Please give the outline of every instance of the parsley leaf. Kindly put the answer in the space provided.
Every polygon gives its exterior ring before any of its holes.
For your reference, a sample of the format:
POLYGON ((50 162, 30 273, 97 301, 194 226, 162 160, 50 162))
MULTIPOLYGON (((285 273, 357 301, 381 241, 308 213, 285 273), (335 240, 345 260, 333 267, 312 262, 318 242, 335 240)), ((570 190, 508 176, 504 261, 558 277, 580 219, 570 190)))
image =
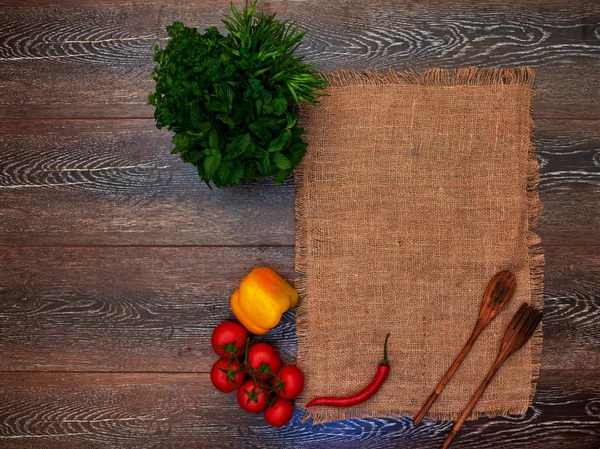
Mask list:
POLYGON ((305 64, 300 57, 293 56, 304 36, 293 24, 255 11, 256 1, 252 1, 239 12, 232 4, 230 16, 224 16, 223 23, 228 33, 224 36, 213 26, 203 33, 177 22, 167 27, 168 40, 164 48, 154 47, 154 60, 157 64, 152 74, 156 84, 155 91, 149 95, 148 102, 155 107, 154 117, 158 128, 166 128, 174 132, 172 152, 180 155, 182 160, 195 165, 202 180, 217 187, 233 185, 244 177, 251 178, 274 176, 274 183, 282 182, 298 164, 306 152, 306 144, 302 139, 303 130, 297 123, 301 103, 315 105, 326 86, 326 81, 317 72, 315 67, 305 64))

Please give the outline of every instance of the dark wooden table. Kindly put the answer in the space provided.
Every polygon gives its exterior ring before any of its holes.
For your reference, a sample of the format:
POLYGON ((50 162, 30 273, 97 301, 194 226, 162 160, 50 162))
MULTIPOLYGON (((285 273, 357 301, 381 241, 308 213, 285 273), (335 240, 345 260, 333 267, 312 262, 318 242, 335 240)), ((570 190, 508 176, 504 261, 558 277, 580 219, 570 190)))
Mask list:
MULTIPOLYGON (((145 99, 151 88, 152 46, 164 42, 166 25, 177 19, 199 27, 217 23, 229 4, 226 0, 0 0, 0 419, 0 448, 161 448, 438 448, 450 427, 449 422, 428 422, 415 429, 407 419, 364 419, 312 426, 296 414, 291 425, 278 430, 266 426, 262 418, 241 412, 232 395, 217 394, 206 375, 215 359, 208 344, 211 331, 218 322, 231 317, 228 298, 243 275, 257 264, 271 265, 287 277, 294 278, 294 183, 245 182, 232 188, 210 191, 199 180, 194 170, 170 154, 170 135, 156 130, 145 99)), ((474 420, 463 428, 453 448, 599 449, 600 434, 600 3, 582 0, 435 0, 420 1, 262 0, 261 8, 295 20, 309 33, 300 51, 324 70, 528 65, 537 69, 536 144, 541 165, 541 195, 545 208, 539 229, 546 254, 544 345, 541 375, 534 404, 525 415, 474 420)), ((296 339, 293 313, 288 313, 279 327, 266 339, 275 343, 289 362, 295 358, 296 339)))

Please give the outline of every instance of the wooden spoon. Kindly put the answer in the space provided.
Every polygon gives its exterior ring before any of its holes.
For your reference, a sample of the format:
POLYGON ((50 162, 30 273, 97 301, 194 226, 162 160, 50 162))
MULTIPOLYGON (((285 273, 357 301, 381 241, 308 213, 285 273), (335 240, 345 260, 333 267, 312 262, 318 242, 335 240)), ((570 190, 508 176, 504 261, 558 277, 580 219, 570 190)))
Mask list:
POLYGON ((441 449, 447 449, 450 444, 457 433, 486 389, 492 379, 502 364, 528 341, 539 324, 542 318, 541 312, 534 308, 526 304, 522 304, 514 318, 506 329, 501 348, 497 357, 490 370, 476 391, 444 442, 441 449))
POLYGON ((471 335, 465 345, 448 370, 439 382, 428 399, 414 419, 414 424, 418 425, 451 378, 464 359, 483 330, 503 308, 513 296, 516 285, 516 278, 514 274, 509 271, 501 271, 493 277, 486 289, 483 298, 478 319, 471 335))

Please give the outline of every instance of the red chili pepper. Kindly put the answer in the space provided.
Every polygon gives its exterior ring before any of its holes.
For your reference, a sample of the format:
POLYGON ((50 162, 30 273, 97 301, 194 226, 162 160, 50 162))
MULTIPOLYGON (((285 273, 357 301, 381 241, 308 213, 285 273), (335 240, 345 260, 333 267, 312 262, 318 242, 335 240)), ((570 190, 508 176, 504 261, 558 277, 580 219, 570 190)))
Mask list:
POLYGON ((309 402, 305 407, 318 406, 347 407, 354 406, 366 401, 375 395, 381 387, 388 376, 390 369, 387 357, 387 343, 390 334, 387 334, 384 346, 384 358, 378 366, 377 372, 374 378, 368 386, 355 395, 348 397, 325 397, 317 398, 309 402))

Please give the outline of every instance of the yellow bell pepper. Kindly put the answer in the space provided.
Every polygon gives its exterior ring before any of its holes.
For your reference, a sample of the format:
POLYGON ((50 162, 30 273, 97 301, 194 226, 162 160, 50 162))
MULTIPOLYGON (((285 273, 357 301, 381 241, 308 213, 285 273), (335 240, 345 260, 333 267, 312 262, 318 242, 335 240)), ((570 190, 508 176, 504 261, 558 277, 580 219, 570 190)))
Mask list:
POLYGON ((297 305, 299 298, 298 292, 275 271, 269 267, 259 267, 254 269, 243 278, 239 287, 231 296, 231 307, 237 320, 251 333, 259 335, 264 334, 279 323, 282 315, 288 309, 297 305))

